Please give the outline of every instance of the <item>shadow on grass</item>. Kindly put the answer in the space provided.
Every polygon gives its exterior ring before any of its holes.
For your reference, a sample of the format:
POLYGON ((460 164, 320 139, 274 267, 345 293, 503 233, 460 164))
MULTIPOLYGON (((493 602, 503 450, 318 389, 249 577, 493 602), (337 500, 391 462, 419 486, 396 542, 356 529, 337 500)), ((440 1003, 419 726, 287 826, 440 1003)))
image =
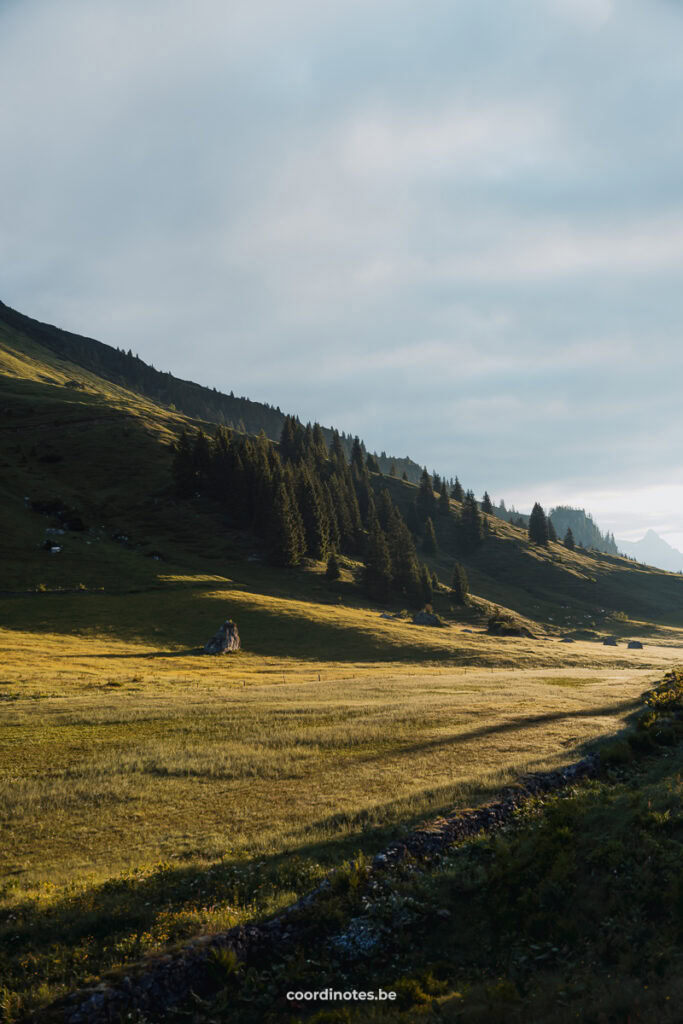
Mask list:
MULTIPOLYGON (((69 609, 67 599, 57 599, 52 604, 53 616, 45 599, 37 603, 32 622, 25 614, 21 623, 7 627, 76 636, 91 632, 103 638, 133 642, 149 642, 151 636, 158 649, 152 652, 111 653, 101 656, 131 658, 187 656, 203 652, 195 646, 199 637, 203 641, 214 633, 219 623, 230 617, 237 621, 244 650, 261 657, 295 658, 302 661, 456 661, 463 652, 453 647, 432 646, 425 634, 411 640, 392 635, 389 627, 379 623, 378 611, 369 609, 363 625, 346 622, 323 621, 307 615, 303 602, 295 601, 281 608, 255 607, 247 595, 232 594, 229 600, 217 599, 215 589, 201 595, 194 587, 186 599, 178 590, 160 596, 152 603, 146 595, 106 595, 87 603, 80 598, 76 607, 69 609), (168 649, 159 649, 167 643, 168 649)), ((96 656, 86 650, 67 654, 69 658, 96 656)), ((412 626, 418 633, 426 627, 412 626)))

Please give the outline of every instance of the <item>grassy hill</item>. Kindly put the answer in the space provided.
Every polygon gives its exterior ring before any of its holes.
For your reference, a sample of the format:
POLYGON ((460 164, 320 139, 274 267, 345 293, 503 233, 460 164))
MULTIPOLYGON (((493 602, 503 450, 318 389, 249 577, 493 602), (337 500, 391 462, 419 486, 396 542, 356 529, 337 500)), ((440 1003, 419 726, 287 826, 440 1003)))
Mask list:
MULTIPOLYGON (((0 847, 0 1020, 13 1020, 72 988, 195 935, 260 918, 287 904, 355 852, 369 855, 421 819, 484 799, 525 771, 555 768, 624 726, 642 691, 683 655, 683 579, 617 557, 529 544, 526 532, 493 517, 485 544, 465 558, 474 598, 467 608, 455 608, 450 597, 457 502, 437 525, 438 553, 422 556, 441 581, 433 601, 444 628, 416 626, 396 598, 378 606, 362 594, 358 556, 342 556, 340 580, 327 581, 324 563, 310 560, 287 570, 266 564, 259 539, 231 525, 221 505, 205 497, 176 498, 171 485, 171 444, 183 430, 213 429, 215 422, 168 405, 74 360, 0 309, 0 565, 0 645, 3 667, 0 683, 0 821, 7 841, 0 847), (236 618, 245 647, 238 655, 217 659, 202 657, 201 646, 226 616, 236 618), (508 610, 527 625, 533 637, 490 636, 484 627, 494 605, 508 610), (604 634, 642 639, 643 650, 602 646, 604 634)), ((407 512, 417 487, 394 477, 372 474, 373 490, 388 488, 396 505, 407 512)))

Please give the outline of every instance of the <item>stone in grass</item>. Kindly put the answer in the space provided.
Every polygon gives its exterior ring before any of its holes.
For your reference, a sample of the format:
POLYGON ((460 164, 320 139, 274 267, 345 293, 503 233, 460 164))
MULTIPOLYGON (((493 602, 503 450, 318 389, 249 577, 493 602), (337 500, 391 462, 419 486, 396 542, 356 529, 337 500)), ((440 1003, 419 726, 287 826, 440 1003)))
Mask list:
POLYGON ((617 640, 612 637, 608 637, 603 640, 603 645, 608 646, 617 646, 617 640))
POLYGON ((643 645, 642 642, 635 640, 630 640, 627 645, 628 649, 643 649, 643 645))
POLYGON ((424 610, 415 614, 412 620, 414 624, 439 627, 443 626, 444 624, 438 616, 430 612, 424 610))
POLYGON ((226 620, 213 637, 205 644, 204 653, 214 655, 227 653, 239 650, 241 645, 238 629, 235 622, 231 620, 226 620))

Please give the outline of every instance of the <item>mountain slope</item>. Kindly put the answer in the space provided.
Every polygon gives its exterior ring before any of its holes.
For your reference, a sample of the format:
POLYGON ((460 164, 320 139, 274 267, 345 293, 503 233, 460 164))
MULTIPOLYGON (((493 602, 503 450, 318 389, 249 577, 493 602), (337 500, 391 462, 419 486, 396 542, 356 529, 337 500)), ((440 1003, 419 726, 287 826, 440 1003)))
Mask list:
MULTIPOLYGON (((169 408, 65 358, 16 327, 0 324, 0 497, 6 529, 0 536, 3 577, 0 590, 25 592, 41 588, 125 589, 159 585, 159 568, 210 573, 239 561, 245 583, 253 577, 253 589, 289 584, 290 576, 272 571, 265 581, 246 560, 260 545, 248 532, 231 529, 220 506, 207 500, 176 501, 171 491, 171 443, 183 429, 212 428, 211 424, 169 408), (61 532, 65 519, 80 519, 86 530, 61 532), (53 556, 43 546, 50 537, 64 549, 53 556)), ((530 544, 525 531, 492 516, 489 538, 479 549, 464 558, 475 596, 511 609, 547 630, 627 630, 627 624, 614 616, 675 626, 683 621, 683 579, 613 556, 564 549, 559 543, 540 549, 530 544)), ((442 584, 434 602, 441 614, 450 614, 449 586, 457 551, 454 514, 459 506, 451 501, 451 515, 437 520, 438 553, 423 556, 442 584)), ((417 493, 414 484, 373 473, 372 486, 379 493, 385 486, 404 515, 417 493)), ((360 567, 349 559, 340 596, 346 601, 368 604, 352 582, 360 567)), ((318 571, 308 570, 301 575, 303 592, 319 583, 318 571)))
MULTIPOLYGON (((8 333, 36 343, 60 359, 95 374, 102 379, 140 395, 162 405, 208 422, 227 425, 254 435, 262 430, 273 440, 279 439, 285 416, 279 408, 232 394, 228 395, 204 386, 177 378, 170 373, 158 370, 132 353, 117 349, 91 338, 81 336, 38 321, 14 310, 0 301, 0 338, 8 333)), ((409 480, 417 481, 422 468, 411 460, 384 455, 377 456, 383 473, 394 463, 398 474, 406 473, 409 480)), ((343 434, 344 445, 350 452, 352 438, 343 434)), ((331 439, 331 431, 328 427, 325 431, 328 444, 331 439)))

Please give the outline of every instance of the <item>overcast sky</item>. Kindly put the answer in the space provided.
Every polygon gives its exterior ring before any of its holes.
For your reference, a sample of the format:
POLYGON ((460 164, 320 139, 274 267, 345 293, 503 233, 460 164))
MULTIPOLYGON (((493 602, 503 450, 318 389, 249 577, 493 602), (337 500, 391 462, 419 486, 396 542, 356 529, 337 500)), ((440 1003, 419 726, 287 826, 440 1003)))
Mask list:
POLYGON ((683 344, 683 4, 675 0, 289 0, 0 0, 0 299, 33 316, 132 350, 160 368, 362 435, 369 447, 411 457, 526 511, 534 500, 587 507, 601 527, 635 539, 651 526, 683 548, 682 395, 683 344))

